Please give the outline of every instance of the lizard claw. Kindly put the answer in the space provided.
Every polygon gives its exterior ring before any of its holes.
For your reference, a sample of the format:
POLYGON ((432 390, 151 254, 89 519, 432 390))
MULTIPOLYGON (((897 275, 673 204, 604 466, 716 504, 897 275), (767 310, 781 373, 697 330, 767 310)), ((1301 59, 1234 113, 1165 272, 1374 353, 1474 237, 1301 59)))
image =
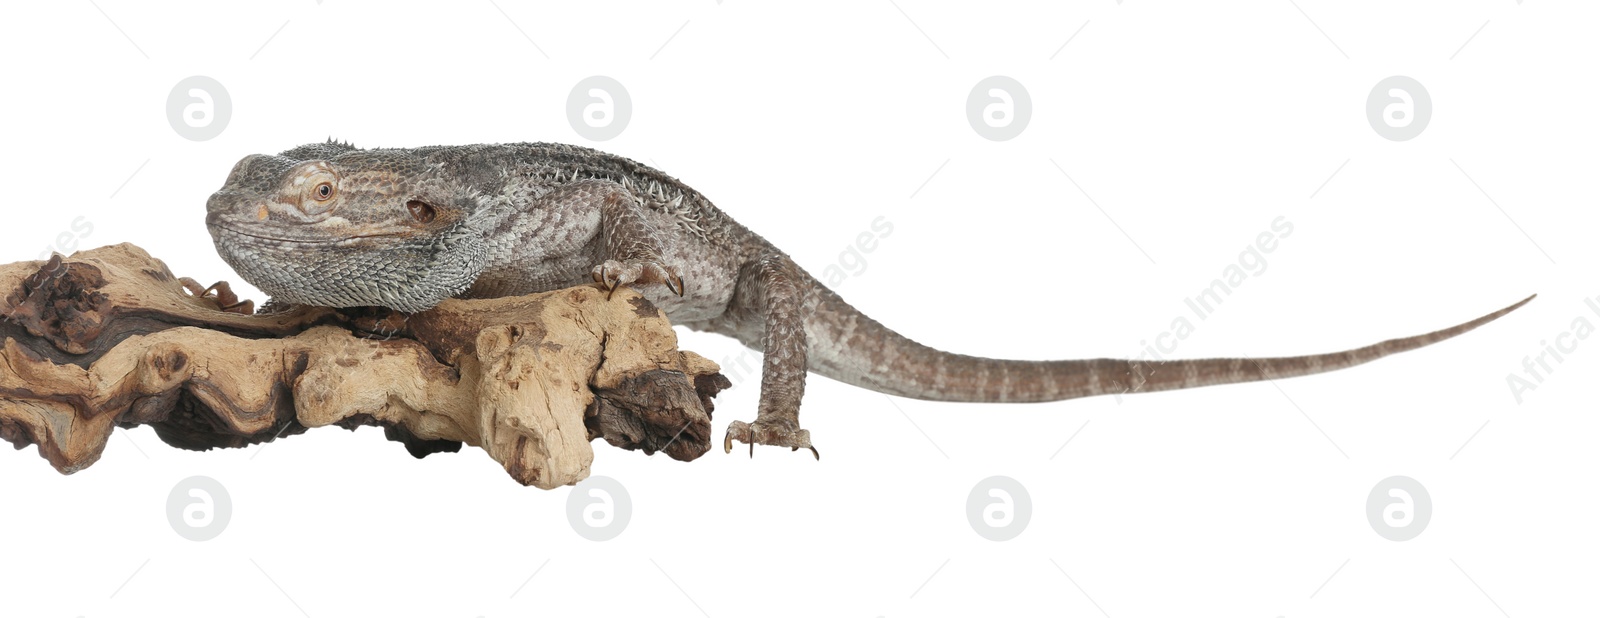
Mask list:
POLYGON ((753 459, 754 445, 759 444, 779 446, 790 446, 793 452, 802 447, 807 448, 811 451, 815 459, 820 460, 820 455, 810 441, 809 431, 788 422, 764 420, 759 419, 753 423, 746 423, 742 421, 734 421, 729 425, 724 442, 725 452, 731 452, 734 441, 744 442, 750 445, 749 452, 753 459))
POLYGON ((194 279, 187 277, 179 278, 180 283, 189 294, 195 298, 208 299, 215 301, 217 308, 222 311, 250 315, 254 313, 254 301, 248 299, 240 300, 226 281, 219 281, 209 286, 203 287, 194 279))
POLYGON ((592 268, 591 275, 595 282, 605 287, 608 291, 608 300, 617 287, 627 285, 660 283, 666 286, 670 292, 681 297, 685 294, 685 287, 682 279, 675 268, 653 261, 627 261, 608 260, 592 268))
POLYGON ((600 284, 606 288, 607 292, 606 300, 610 301, 615 290, 619 285, 610 275, 608 272, 607 264, 613 264, 616 262, 608 262, 608 263, 595 266, 591 273, 594 282, 600 284))

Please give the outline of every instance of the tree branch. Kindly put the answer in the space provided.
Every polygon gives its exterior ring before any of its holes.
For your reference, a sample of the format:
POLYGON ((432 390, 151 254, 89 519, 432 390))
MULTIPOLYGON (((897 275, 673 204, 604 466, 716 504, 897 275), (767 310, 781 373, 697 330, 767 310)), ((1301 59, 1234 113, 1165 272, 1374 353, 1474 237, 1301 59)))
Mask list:
POLYGON ((73 474, 98 460, 114 427, 152 426, 163 442, 182 448, 242 447, 324 426, 378 425, 416 456, 459 450, 461 442, 483 449, 520 483, 550 489, 586 478, 594 456, 589 441, 601 437, 614 446, 691 461, 709 450, 712 397, 730 384, 712 361, 676 348, 676 337, 663 313, 632 290, 620 289, 609 302, 601 289, 585 286, 520 297, 448 301, 414 316, 377 308, 346 310, 297 306, 251 316, 223 282, 209 288, 175 278, 162 262, 125 243, 39 261, 0 265, 0 334, 0 437, 22 448, 32 443, 58 471, 73 474))

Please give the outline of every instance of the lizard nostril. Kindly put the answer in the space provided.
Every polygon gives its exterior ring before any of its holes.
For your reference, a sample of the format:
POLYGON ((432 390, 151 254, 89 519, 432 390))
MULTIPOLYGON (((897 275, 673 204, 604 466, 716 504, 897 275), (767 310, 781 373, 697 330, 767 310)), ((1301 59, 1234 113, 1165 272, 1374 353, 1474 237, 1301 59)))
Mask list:
POLYGON ((268 205, 263 204, 258 207, 257 211, 256 216, 258 220, 264 220, 268 218, 269 212, 268 205))

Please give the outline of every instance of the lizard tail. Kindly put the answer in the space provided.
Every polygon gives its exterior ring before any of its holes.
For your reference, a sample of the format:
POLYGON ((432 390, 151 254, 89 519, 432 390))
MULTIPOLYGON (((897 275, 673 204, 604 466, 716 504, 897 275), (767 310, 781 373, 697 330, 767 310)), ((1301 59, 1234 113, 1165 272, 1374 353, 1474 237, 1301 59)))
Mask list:
POLYGON ((1148 392, 1301 376, 1342 369, 1452 338, 1499 318, 1529 302, 1534 296, 1465 323, 1425 334, 1389 340, 1337 353, 1284 357, 1163 360, 1092 359, 1047 361, 1002 360, 955 354, 930 348, 900 335, 854 309, 834 293, 819 286, 817 309, 807 324, 809 369, 827 377, 887 394, 927 400, 970 402, 1044 402, 1099 395, 1148 392))

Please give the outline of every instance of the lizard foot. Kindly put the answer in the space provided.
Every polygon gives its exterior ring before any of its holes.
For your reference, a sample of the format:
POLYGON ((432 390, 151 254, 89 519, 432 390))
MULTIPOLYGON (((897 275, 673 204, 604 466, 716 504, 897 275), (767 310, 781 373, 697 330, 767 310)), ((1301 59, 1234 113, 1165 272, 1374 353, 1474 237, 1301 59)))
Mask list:
POLYGON ((684 295, 684 285, 682 279, 677 273, 675 268, 651 261, 638 261, 622 262, 615 260, 608 260, 601 264, 594 266, 591 272, 594 281, 605 286, 608 291, 608 300, 617 287, 625 285, 660 283, 666 285, 669 290, 680 297, 684 295))
POLYGON ((731 452, 735 440, 750 444, 750 454, 753 458, 755 444, 791 447, 792 451, 803 447, 809 449, 817 460, 821 460, 817 450, 811 443, 808 430, 801 429, 794 422, 758 420, 751 424, 736 420, 729 425, 724 442, 725 452, 731 452))

